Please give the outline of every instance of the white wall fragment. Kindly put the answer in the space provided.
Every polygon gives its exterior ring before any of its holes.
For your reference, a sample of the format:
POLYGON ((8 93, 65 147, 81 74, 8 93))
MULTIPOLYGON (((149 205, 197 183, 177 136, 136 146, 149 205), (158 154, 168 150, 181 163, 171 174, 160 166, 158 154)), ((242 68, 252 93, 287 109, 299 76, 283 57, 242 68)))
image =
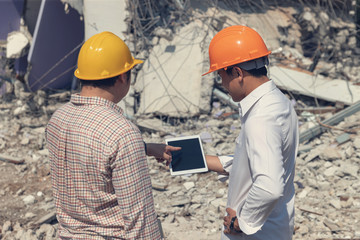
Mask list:
POLYGON ((7 58, 18 58, 24 55, 25 51, 24 51, 27 46, 29 45, 29 41, 27 37, 21 32, 13 32, 9 33, 7 38, 6 55, 7 58))

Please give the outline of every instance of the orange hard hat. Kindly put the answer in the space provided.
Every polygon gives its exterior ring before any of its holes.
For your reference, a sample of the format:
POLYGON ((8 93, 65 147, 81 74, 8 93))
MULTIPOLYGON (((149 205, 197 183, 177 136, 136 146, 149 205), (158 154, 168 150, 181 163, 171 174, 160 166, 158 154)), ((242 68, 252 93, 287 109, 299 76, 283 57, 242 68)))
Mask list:
POLYGON ((267 57, 271 52, 267 48, 261 36, 254 30, 248 27, 239 25, 235 25, 226 28, 218 32, 213 38, 210 43, 209 48, 209 52, 210 66, 209 71, 203 74, 202 76, 218 70, 224 68, 237 64, 242 63, 246 63, 253 60, 262 59, 262 66, 268 63, 267 57))

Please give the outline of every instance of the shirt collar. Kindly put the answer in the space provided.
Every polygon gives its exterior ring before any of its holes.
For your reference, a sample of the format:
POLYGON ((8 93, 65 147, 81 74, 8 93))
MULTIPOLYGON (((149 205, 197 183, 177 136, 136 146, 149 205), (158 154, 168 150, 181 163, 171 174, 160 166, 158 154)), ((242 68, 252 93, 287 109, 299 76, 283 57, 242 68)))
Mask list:
POLYGON ((121 114, 123 113, 123 110, 115 103, 106 99, 99 97, 88 97, 82 96, 78 93, 74 94, 72 94, 71 97, 70 102, 75 105, 88 105, 105 106, 110 108, 113 109, 121 114))
POLYGON ((249 109, 263 96, 269 92, 276 88, 276 87, 275 83, 271 80, 269 80, 269 81, 262 84, 251 92, 251 93, 242 100, 239 103, 239 113, 241 117, 245 116, 249 109))

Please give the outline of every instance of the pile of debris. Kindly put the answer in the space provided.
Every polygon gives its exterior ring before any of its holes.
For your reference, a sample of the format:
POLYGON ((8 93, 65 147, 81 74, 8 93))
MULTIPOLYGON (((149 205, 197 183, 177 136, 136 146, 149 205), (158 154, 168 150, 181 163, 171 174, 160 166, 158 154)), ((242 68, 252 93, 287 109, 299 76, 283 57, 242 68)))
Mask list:
MULTIPOLYGON (((360 52, 356 45, 357 27, 350 18, 354 16, 351 10, 356 1, 326 1, 325 7, 306 0, 300 1, 302 5, 289 0, 278 5, 277 1, 180 1, 145 1, 129 1, 127 41, 134 53, 145 60, 143 67, 133 72, 134 79, 130 94, 121 105, 128 117, 138 125, 146 142, 163 142, 167 136, 201 135, 205 154, 224 155, 233 153, 235 140, 240 129, 236 106, 223 92, 216 77, 200 78, 207 69, 206 58, 208 43, 214 33, 224 27, 236 24, 244 24, 254 27, 261 33, 272 51, 270 73, 276 83, 293 102, 299 116, 301 140, 297 161, 295 182, 296 192, 296 210, 294 239, 339 239, 360 238, 360 186, 359 181, 360 143, 360 117, 357 86, 360 81, 360 52), (345 93, 337 86, 337 92, 326 95, 315 91, 315 85, 326 80, 334 85, 337 78, 347 88, 345 93), (285 78, 292 79, 305 90, 293 88, 289 83, 280 81, 285 78), (168 96, 176 96, 177 107, 168 104, 168 96), (162 93, 160 86, 168 86, 162 93), (191 86, 190 90, 181 88, 191 86), (309 78, 309 87, 305 87, 309 78), (153 94, 153 85, 157 94, 153 94)), ((31 93, 25 79, 16 73, 13 59, 6 58, 6 45, 1 45, 0 64, 0 194, 0 239, 56 239, 57 224, 51 189, 48 154, 44 136, 45 127, 53 112, 68 101, 72 92, 67 90, 40 89, 31 93)), ((200 239, 219 239, 226 204, 227 184, 217 180, 217 174, 211 172, 175 177, 170 175, 168 168, 150 157, 148 161, 152 180, 155 206, 167 240, 200 239)))
MULTIPOLYGON (((215 1, 178 0, 174 1, 137 0, 127 2, 126 6, 115 5, 110 15, 117 15, 120 7, 126 12, 124 22, 115 25, 121 25, 124 31, 120 33, 136 57, 145 60, 143 64, 134 69, 132 87, 129 94, 124 100, 121 106, 129 116, 153 115, 169 117, 193 117, 210 111, 213 99, 212 90, 216 84, 214 75, 201 76, 208 68, 208 48, 211 38, 221 29, 231 25, 242 24, 256 29, 264 39, 271 52, 271 65, 280 68, 290 68, 298 72, 306 72, 313 83, 302 87, 308 91, 299 93, 321 99, 316 91, 319 86, 315 84, 318 78, 323 78, 329 82, 340 81, 344 90, 352 88, 346 85, 360 85, 360 55, 358 27, 355 23, 355 13, 353 9, 357 8, 355 0, 340 1, 336 0, 318 1, 305 0, 298 3, 288 0, 279 2, 273 1, 215 1)), ((27 89, 35 92, 39 90, 47 91, 76 89, 77 83, 72 74, 76 64, 76 56, 84 36, 67 35, 63 42, 59 36, 56 43, 50 40, 46 31, 53 19, 46 19, 47 15, 38 18, 38 31, 31 36, 28 26, 24 26, 17 32, 9 33, 6 43, 0 46, 10 49, 1 57, 10 76, 1 78, 0 92, 5 92, 4 82, 12 85, 14 77, 24 82, 27 89), (20 65, 27 65, 26 73, 22 73, 20 65), (62 46, 62 42, 72 44, 73 48, 62 46)), ((83 11, 81 1, 71 0, 61 0, 46 3, 43 7, 60 14, 67 22, 75 18, 79 29, 85 23, 85 36, 115 27, 109 25, 107 29, 99 28, 107 22, 100 22, 99 18, 105 19, 91 11, 95 6, 98 12, 107 11, 110 6, 98 3, 94 6, 86 6, 88 11, 83 11)), ((347 105, 355 103, 358 99, 358 92, 347 92, 351 101, 339 101, 347 105)), ((275 79, 291 78, 298 73, 292 72, 290 76, 282 75, 277 71, 273 71, 270 76, 275 79)), ((280 87, 285 91, 299 91, 286 84, 280 87)), ((339 91, 335 95, 341 99, 343 93, 339 91)), ((54 33, 59 34, 59 28, 54 33)))
MULTIPOLYGON (((47 121, 55 109, 69 100, 70 92, 38 97, 38 102, 52 103, 42 107, 47 114, 29 111, 18 112, 26 99, 14 98, 10 103, 1 99, 0 106, 0 172, 1 191, 0 225, 2 239, 56 239, 57 224, 51 189, 48 154, 44 137, 44 132, 47 121)), ((360 112, 356 112, 336 125, 329 128, 322 134, 302 143, 300 147, 297 161, 295 182, 296 190, 296 210, 294 239, 338 239, 359 238, 360 200, 359 168, 360 156, 360 112)), ((171 176, 168 167, 149 157, 149 169, 151 175, 156 208, 166 239, 219 239, 224 211, 226 206, 227 182, 223 183, 217 180, 217 174, 212 172, 182 176, 171 176)), ((142 129, 144 140, 148 142, 163 142, 167 136, 174 136, 199 134, 202 138, 205 154, 232 154, 235 140, 240 129, 240 123, 235 112, 229 107, 215 101, 212 112, 187 121, 167 122, 151 118, 141 120, 141 122, 161 123, 161 131, 147 127, 142 129)), ((19 89, 18 96, 27 95, 19 89)))

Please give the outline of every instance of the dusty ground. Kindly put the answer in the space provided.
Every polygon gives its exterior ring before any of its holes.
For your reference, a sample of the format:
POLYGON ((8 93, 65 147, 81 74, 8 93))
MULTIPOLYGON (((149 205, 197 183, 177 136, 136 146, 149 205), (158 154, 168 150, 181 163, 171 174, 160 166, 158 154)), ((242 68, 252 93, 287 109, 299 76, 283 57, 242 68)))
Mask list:
MULTIPOLYGON (((296 189, 295 224, 294 239, 304 240, 325 239, 360 239, 360 233, 360 186, 359 182, 360 140, 360 112, 357 112, 329 130, 305 144, 301 144, 296 168, 295 185, 296 189), (349 139, 344 142, 338 142, 347 130, 349 139)), ((12 102, 0 102, 0 156, 5 156, 10 160, 14 158, 23 161, 21 164, 0 160, 0 227, 4 240, 23 239, 43 239, 44 233, 35 235, 39 228, 47 228, 50 232, 48 240, 56 239, 54 234, 57 224, 55 217, 51 188, 49 167, 44 132, 51 111, 44 111, 48 114, 23 113, 19 115, 13 115, 20 106, 15 98, 12 102), (34 236, 34 238, 26 238, 25 231, 34 236), (4 238, 4 230, 8 235, 4 238)), ((189 177, 171 176, 167 168, 149 157, 149 166, 152 182, 164 187, 164 190, 153 190, 155 206, 167 240, 202 239, 212 240, 219 239, 226 200, 227 185, 218 181, 215 173, 194 174, 189 177), (186 201, 182 204, 173 205, 177 201, 186 201), (194 183, 191 188, 186 187, 188 183, 194 183)), ((205 154, 230 154, 233 150, 233 142, 239 130, 239 121, 227 114, 223 120, 210 115, 205 115, 194 121, 189 121, 166 130, 175 134, 189 135, 207 133, 212 136, 212 142, 203 143, 205 154)), ((165 133, 143 131, 143 136, 146 142, 164 142, 165 133)), ((308 124, 299 116, 301 126, 304 127, 308 124)), ((54 104, 49 104, 54 111, 58 106, 54 104)))
MULTIPOLYGON (((25 167, 21 165, 15 165, 11 163, 1 163, 0 174, 0 184, 2 188, 0 192, 1 197, 0 202, 1 207, 0 210, 0 222, 2 223, 8 220, 15 222, 17 221, 22 224, 26 224, 29 220, 24 217, 27 212, 34 208, 31 206, 26 206, 21 197, 31 194, 41 192, 45 195, 51 195, 51 187, 48 166, 41 166, 37 173, 26 171, 25 167)), ((37 209, 37 214, 41 215, 46 213, 46 211, 41 209, 37 209)), ((36 201, 41 201, 43 200, 41 196, 36 196, 36 201)))
MULTIPOLYGON (((360 153, 360 135, 358 129, 360 116, 359 112, 338 125, 336 129, 321 135, 305 146, 301 145, 302 149, 310 147, 310 151, 300 153, 297 162, 295 183, 296 189, 296 205, 295 232, 294 239, 359 239, 360 208, 359 184, 358 177, 360 153), (339 129, 348 129, 355 126, 355 133, 350 134, 350 140, 341 144, 336 144, 336 138, 345 133, 339 129)), ((4 227, 7 221, 11 221, 13 234, 18 233, 20 229, 36 232, 40 225, 50 223, 51 228, 56 229, 56 220, 51 217, 45 220, 43 218, 54 212, 51 189, 48 160, 44 140, 44 127, 47 121, 47 116, 36 118, 32 116, 14 117, 0 104, 0 138, 0 154, 16 157, 25 161, 21 165, 0 160, 0 228, 4 227)), ((155 207, 161 221, 165 235, 167 240, 200 239, 214 240, 219 239, 224 209, 223 205, 226 200, 226 183, 218 182, 215 173, 195 174, 189 178, 177 177, 172 177, 164 166, 149 158, 150 174, 153 182, 161 183, 167 186, 165 191, 153 190, 155 207), (175 200, 183 197, 190 197, 192 201, 182 206, 172 206, 175 200), (190 189, 184 189, 184 183, 194 182, 195 186, 190 189), (213 200, 218 205, 212 205, 213 200)), ((216 149, 231 151, 230 143, 232 136, 236 132, 219 135, 229 128, 226 123, 234 123, 233 119, 222 120, 204 119, 205 122, 214 124, 210 131, 214 137, 218 137, 216 146, 212 144, 203 144, 207 153, 213 154, 216 149)), ((205 124, 200 122, 192 126, 181 126, 184 134, 200 133, 205 124)), ((144 133, 144 140, 158 142, 162 139, 158 134, 150 133, 144 133)), ((27 239, 21 237, 5 239, 27 239)))

